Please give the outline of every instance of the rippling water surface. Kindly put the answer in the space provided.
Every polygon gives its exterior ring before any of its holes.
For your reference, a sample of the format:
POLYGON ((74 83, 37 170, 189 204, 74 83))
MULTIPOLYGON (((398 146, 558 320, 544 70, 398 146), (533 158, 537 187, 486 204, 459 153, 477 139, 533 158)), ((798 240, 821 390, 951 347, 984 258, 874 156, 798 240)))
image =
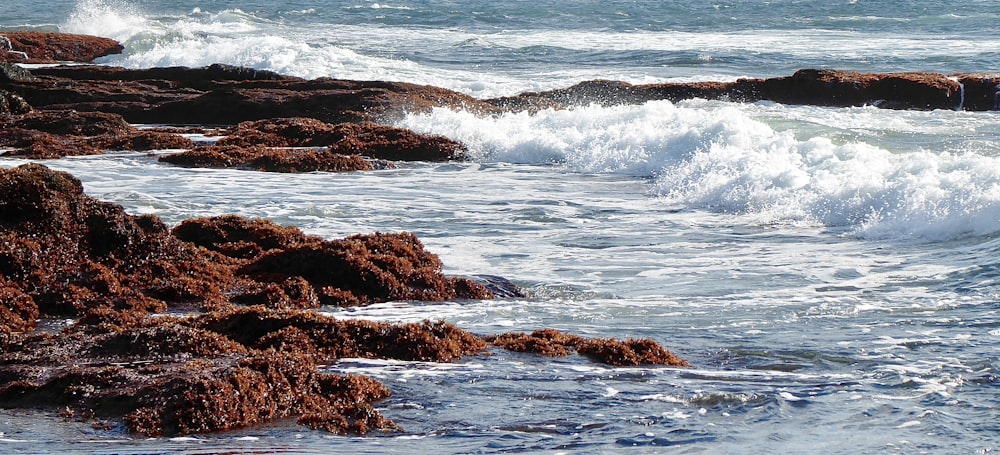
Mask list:
MULTIPOLYGON (((398 126, 448 136, 467 144, 472 160, 460 163, 414 163, 370 173, 292 175, 174 168, 141 153, 63 159, 44 163, 80 177, 90 195, 124 205, 131 213, 155 213, 172 225, 190 217, 230 213, 264 217, 330 238, 373 231, 412 231, 443 260, 447 273, 503 275, 527 290, 524 299, 436 303, 394 302, 363 308, 322 310, 338 317, 404 321, 441 318, 479 334, 554 328, 593 337, 651 337, 692 362, 693 368, 609 368, 575 357, 552 360, 498 350, 450 365, 349 359, 329 366, 330 371, 368 374, 385 382, 394 393, 379 409, 406 429, 401 435, 336 437, 285 422, 228 433, 173 439, 140 439, 116 429, 106 433, 38 412, 0 410, 0 452, 188 453, 580 452, 811 453, 985 453, 997 449, 1000 259, 1000 124, 995 112, 901 112, 867 108, 836 109, 692 100, 488 117, 447 110, 408 116, 398 126)), ((597 76, 639 82, 785 75, 806 65, 874 71, 913 70, 986 72, 996 70, 998 1, 963 1, 944 7, 904 1, 782 2, 359 2, 77 2, 17 3, 0 18, 0 30, 26 27, 101 34, 126 42, 126 52, 101 61, 130 67, 232 63, 303 76, 401 80, 439 85, 482 97, 559 87, 597 76)))

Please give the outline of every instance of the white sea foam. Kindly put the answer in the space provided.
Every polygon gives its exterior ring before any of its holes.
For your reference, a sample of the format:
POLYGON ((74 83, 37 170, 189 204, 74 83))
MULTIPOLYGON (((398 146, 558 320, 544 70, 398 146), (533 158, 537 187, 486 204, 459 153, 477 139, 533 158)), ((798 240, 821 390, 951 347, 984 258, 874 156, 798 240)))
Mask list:
MULTIPOLYGON (((755 106, 700 102, 686 103, 653 102, 640 106, 605 107, 593 106, 560 111, 547 110, 536 114, 512 113, 490 118, 442 109, 423 115, 411 115, 399 125, 424 132, 446 135, 467 144, 474 159, 488 162, 559 163, 582 173, 613 173, 653 178, 652 192, 667 204, 741 215, 762 224, 790 222, 818 223, 833 227, 847 227, 866 237, 916 237, 934 240, 995 233, 1000 215, 1000 159, 980 151, 948 152, 913 150, 894 152, 867 142, 835 140, 824 136, 798 138, 790 131, 780 131, 761 120, 755 106)), ((899 128, 887 123, 882 129, 899 128)), ((826 114, 817 110, 814 119, 826 114)), ((944 118, 952 113, 936 113, 944 118)))
POLYGON ((147 28, 149 20, 132 4, 121 0, 81 0, 76 3, 75 7, 65 22, 60 25, 60 29, 65 32, 101 36, 115 39, 123 42, 135 35, 143 32, 147 28))

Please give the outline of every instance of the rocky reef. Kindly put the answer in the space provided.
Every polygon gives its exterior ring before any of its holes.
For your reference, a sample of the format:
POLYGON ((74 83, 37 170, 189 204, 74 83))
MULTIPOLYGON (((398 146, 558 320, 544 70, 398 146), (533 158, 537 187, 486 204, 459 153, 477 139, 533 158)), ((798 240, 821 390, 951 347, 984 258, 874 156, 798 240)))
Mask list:
POLYGON ((490 99, 478 99, 443 88, 398 82, 341 80, 326 78, 308 80, 270 72, 219 64, 201 68, 170 67, 134 70, 96 65, 55 66, 25 69, 10 61, 59 60, 85 61, 122 50, 119 44, 103 38, 34 32, 11 32, 0 35, 0 51, 9 57, 0 62, 0 146, 15 149, 6 153, 32 158, 53 158, 115 150, 193 149, 196 145, 177 134, 185 129, 136 130, 131 124, 232 126, 218 145, 240 146, 245 148, 192 151, 190 158, 171 158, 182 165, 230 166, 268 170, 262 163, 276 162, 274 171, 366 169, 357 159, 336 158, 313 152, 299 152, 292 156, 271 149, 293 147, 328 147, 331 153, 389 160, 435 161, 464 158, 463 146, 445 138, 384 126, 409 112, 423 112, 436 107, 467 110, 485 115, 514 111, 533 111, 591 104, 637 104, 655 100, 714 99, 742 102, 771 101, 782 103, 827 106, 875 106, 894 109, 959 109, 981 111, 1000 109, 1000 74, 866 73, 828 69, 804 69, 784 77, 740 79, 732 82, 701 82, 634 85, 616 81, 587 81, 562 89, 490 99))
MULTIPOLYGON (((137 151, 191 148, 195 146, 194 142, 180 135, 162 131, 145 131, 135 128, 118 115, 99 112, 57 111, 34 111, 29 108, 28 112, 18 115, 0 115, 0 146, 13 148, 3 155, 35 159, 50 159, 74 156, 100 154, 107 150, 124 151, 137 151)), ((21 100, 15 95, 8 97, 16 102, 21 100)))
POLYGON ((320 171, 329 172, 367 171, 377 169, 388 169, 394 167, 392 163, 382 160, 367 159, 359 155, 348 155, 333 153, 326 149, 292 149, 255 146, 246 147, 236 146, 203 146, 179 153, 160 156, 159 161, 176 165, 195 168, 230 168, 260 171, 291 173, 320 171))
MULTIPOLYGON (((264 220, 227 215, 186 220, 171 230, 156 217, 127 215, 122 207, 86 196, 80 180, 37 164, 28 164, 0 171, 0 406, 10 408, 43 408, 105 428, 122 423, 129 431, 152 436, 224 431, 291 417, 312 428, 343 434, 399 430, 398 426, 373 407, 391 392, 374 378, 325 372, 322 367, 343 358, 374 358, 413 361, 450 362, 485 352, 492 345, 517 349, 511 335, 482 338, 443 321, 393 324, 359 320, 339 320, 313 311, 321 305, 363 305, 394 300, 494 299, 488 287, 468 278, 443 276, 440 258, 425 250, 415 235, 378 233, 328 240, 264 220)), ((611 365, 688 365, 651 340, 591 340, 564 334, 577 352, 611 365)))
MULTIPOLYGON (((42 408, 101 426, 122 424, 131 432, 153 436, 222 431, 291 418, 306 426, 336 433, 399 431, 399 427, 373 407, 392 393, 374 378, 330 373, 325 367, 347 357, 449 362, 499 349, 549 356, 579 355, 613 366, 663 365, 683 367, 690 365, 651 339, 590 339, 554 330, 479 336, 442 321, 399 324, 337 319, 315 311, 322 306, 353 306, 400 300, 434 301, 517 297, 514 286, 495 276, 493 282, 443 275, 441 261, 409 233, 374 233, 329 240, 266 220, 224 215, 187 220, 170 229, 155 215, 131 216, 122 207, 86 196, 80 180, 34 163, 0 171, 0 407, 42 408)), ((788 77, 700 83, 634 85, 612 81, 587 81, 564 89, 483 100, 436 87, 394 82, 303 79, 228 65, 132 70, 95 65, 60 66, 26 69, 14 63, 86 61, 122 50, 118 43, 100 38, 32 32, 0 32, 0 144, 10 156, 43 159, 120 150, 185 150, 161 156, 161 161, 183 166, 224 167, 283 172, 366 170, 390 167, 393 161, 437 161, 465 159, 462 143, 384 125, 403 115, 439 107, 463 109, 486 115, 600 103, 607 105, 696 98, 836 106, 874 105, 883 108, 997 110, 1000 75, 876 74, 829 70, 801 70, 788 77), (212 144, 193 142, 189 133, 219 136, 212 144), (139 129, 141 123, 167 126, 139 129)))
POLYGON ((97 58, 123 52, 123 46, 115 40, 99 37, 85 35, 41 32, 33 31, 12 31, 8 32, 0 32, 0 61, 36 64, 64 62, 90 62, 97 58))
POLYGON ((552 329, 536 330, 530 334, 518 333, 508 333, 487 337, 487 340, 495 345, 512 351, 523 352, 555 357, 566 356, 575 352, 606 364, 617 366, 660 365, 681 366, 691 366, 688 362, 678 357, 651 339, 630 339, 626 340, 606 339, 589 339, 576 335, 568 334, 552 329))
POLYGON ((485 100, 498 108, 513 110, 534 110, 594 103, 607 105, 622 104, 637 104, 655 100, 676 101, 697 98, 746 102, 771 101, 785 104, 842 107, 870 105, 890 109, 931 110, 935 109, 985 111, 1000 109, 1000 74, 962 74, 948 75, 918 72, 904 73, 865 73, 828 69, 804 69, 785 77, 742 79, 732 82, 705 82, 632 85, 624 82, 601 80, 583 82, 568 88, 543 92, 531 92, 508 97, 485 100))

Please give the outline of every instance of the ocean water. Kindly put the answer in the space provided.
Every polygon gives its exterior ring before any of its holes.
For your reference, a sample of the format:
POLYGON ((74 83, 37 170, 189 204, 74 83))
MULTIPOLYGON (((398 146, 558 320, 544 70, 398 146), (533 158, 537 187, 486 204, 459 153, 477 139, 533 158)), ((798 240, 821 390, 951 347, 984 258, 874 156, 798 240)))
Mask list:
MULTIPOLYGON (((97 430, 37 411, 0 410, 0 452, 9 453, 618 453, 989 453, 1000 449, 1000 299, 1000 118, 996 112, 902 111, 693 100, 484 116, 444 109, 407 116, 397 126, 448 136, 469 146, 470 162, 416 163, 369 173, 291 175, 173 168, 139 152, 45 161, 82 179, 88 194, 124 205, 132 213, 156 213, 171 225, 189 217, 231 213, 269 218, 328 238, 377 231, 412 231, 444 261, 447 274, 500 274, 526 289, 525 299, 436 303, 395 302, 363 308, 321 310, 339 317, 401 321, 444 319, 481 335, 551 327, 592 337, 651 337, 692 362, 693 368, 610 368, 575 357, 554 360, 501 351, 451 364, 348 360, 329 366, 330 371, 363 373, 381 379, 395 394, 378 407, 406 430, 399 434, 358 437, 328 435, 284 422, 229 433, 153 439, 97 430)), ((351 0, 347 1, 81 1, 16 2, 0 11, 0 30, 32 29, 94 34, 119 39, 127 49, 99 63, 130 67, 236 64, 305 77, 393 80, 437 85, 483 98, 556 88, 597 77, 639 83, 783 76, 810 67, 873 71, 996 72, 1000 48, 1000 1, 972 0, 937 3, 909 1, 721 0, 712 2, 351 0)), ((0 167, 24 162, 0 158, 0 167)))

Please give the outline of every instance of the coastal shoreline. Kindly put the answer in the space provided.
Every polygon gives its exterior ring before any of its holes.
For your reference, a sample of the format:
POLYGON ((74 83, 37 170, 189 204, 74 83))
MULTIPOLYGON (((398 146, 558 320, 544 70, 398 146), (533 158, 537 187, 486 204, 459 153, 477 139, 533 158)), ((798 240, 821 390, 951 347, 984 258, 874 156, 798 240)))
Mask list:
MULTIPOLYGON (((171 229, 153 215, 129 216, 122 207, 88 197, 79 179, 35 163, 0 170, 0 399, 3 407, 42 409, 107 430, 123 425, 130 432, 154 437, 234 430, 290 417, 309 427, 336 433, 394 432, 401 429, 372 406, 392 394, 381 382, 362 376, 325 373, 318 367, 346 357, 446 362, 482 354, 491 347, 555 357, 576 353, 612 366, 660 365, 686 367, 690 365, 651 339, 591 339, 550 330, 480 337, 443 321, 403 324, 336 320, 313 311, 323 306, 345 307, 400 300, 441 301, 523 297, 515 285, 499 277, 451 277, 443 275, 441 261, 409 233, 374 233, 337 240, 322 239, 265 220, 226 216, 187 220, 171 229), (56 332, 38 330, 54 317, 74 321, 56 332)), ((198 147, 172 127, 139 131, 120 114, 67 106, 40 106, 30 86, 46 78, 4 63, 0 143, 16 148, 4 155, 33 159, 48 159, 120 149, 191 148, 189 152, 164 156, 187 159, 181 165, 230 167, 287 172, 348 171, 375 160, 462 160, 460 143, 367 122, 331 124, 308 118, 274 118, 232 126, 217 145, 198 147)), ((84 85, 82 78, 34 85, 42 93, 84 85)), ((204 70, 251 77, 240 80, 260 80, 252 70, 219 66, 204 70)))

